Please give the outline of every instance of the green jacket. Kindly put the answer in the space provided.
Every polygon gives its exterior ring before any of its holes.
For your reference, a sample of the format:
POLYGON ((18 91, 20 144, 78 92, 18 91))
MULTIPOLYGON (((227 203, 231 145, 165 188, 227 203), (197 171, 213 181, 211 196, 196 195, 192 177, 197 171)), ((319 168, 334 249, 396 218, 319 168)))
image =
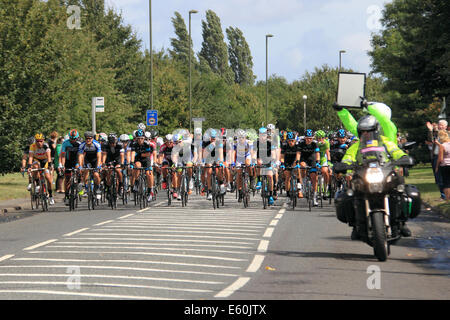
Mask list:
MULTIPOLYGON (((384 114, 381 110, 377 108, 377 104, 373 104, 368 106, 368 110, 370 114, 374 116, 380 124, 382 130, 382 134, 386 137, 391 141, 397 144, 397 128, 393 122, 391 121, 389 117, 384 114)), ((358 123, 347 109, 343 109, 337 112, 338 116, 342 122, 346 130, 350 131, 353 135, 358 136, 357 127, 358 123)))
MULTIPOLYGON (((361 164, 361 159, 359 156, 361 155, 360 148, 360 141, 357 141, 347 150, 341 162, 350 165, 354 163, 361 164)), ((396 161, 402 157, 408 155, 398 147, 397 143, 394 143, 384 136, 380 136, 381 141, 387 152, 390 157, 396 161)), ((386 157, 386 162, 388 162, 390 158, 386 157)))

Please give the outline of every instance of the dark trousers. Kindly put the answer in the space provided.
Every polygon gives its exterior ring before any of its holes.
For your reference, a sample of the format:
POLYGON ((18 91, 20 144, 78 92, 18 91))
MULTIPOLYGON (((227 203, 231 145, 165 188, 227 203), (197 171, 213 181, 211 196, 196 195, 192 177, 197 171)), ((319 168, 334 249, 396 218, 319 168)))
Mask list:
POLYGON ((439 168, 437 173, 436 171, 435 171, 438 158, 439 157, 435 156, 432 159, 432 167, 435 178, 435 181, 439 188, 441 194, 441 198, 445 199, 445 195, 443 189, 443 181, 441 171, 439 168))

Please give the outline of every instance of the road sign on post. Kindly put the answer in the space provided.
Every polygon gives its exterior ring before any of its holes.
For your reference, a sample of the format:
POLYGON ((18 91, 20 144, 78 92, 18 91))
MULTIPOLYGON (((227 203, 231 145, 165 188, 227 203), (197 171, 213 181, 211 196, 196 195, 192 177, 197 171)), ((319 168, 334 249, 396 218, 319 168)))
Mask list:
POLYGON ((96 112, 104 112, 104 97, 93 97, 92 100, 92 129, 95 134, 96 132, 96 112))
POLYGON ((147 126, 157 126, 158 124, 158 111, 156 110, 147 110, 146 117, 146 122, 147 126))

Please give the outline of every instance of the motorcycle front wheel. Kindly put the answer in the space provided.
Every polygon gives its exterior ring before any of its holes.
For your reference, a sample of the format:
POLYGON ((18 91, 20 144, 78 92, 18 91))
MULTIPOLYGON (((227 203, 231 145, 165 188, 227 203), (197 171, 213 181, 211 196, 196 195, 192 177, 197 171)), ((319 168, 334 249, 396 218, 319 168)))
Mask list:
POLYGON ((374 255, 376 256, 379 261, 386 261, 388 256, 388 248, 386 232, 386 227, 384 221, 384 213, 380 211, 375 211, 377 212, 372 213, 371 217, 372 231, 372 243, 374 251, 374 255))

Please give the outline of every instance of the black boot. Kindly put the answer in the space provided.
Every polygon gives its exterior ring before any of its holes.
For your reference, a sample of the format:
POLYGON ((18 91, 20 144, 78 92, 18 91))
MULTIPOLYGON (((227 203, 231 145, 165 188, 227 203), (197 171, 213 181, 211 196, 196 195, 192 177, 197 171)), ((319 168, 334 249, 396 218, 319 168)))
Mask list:
POLYGON ((360 240, 361 238, 358 231, 356 227, 353 227, 352 233, 351 236, 351 240, 360 240))
POLYGON ((406 226, 406 223, 403 223, 403 225, 400 230, 403 237, 411 237, 411 233, 412 234, 410 229, 406 226))

